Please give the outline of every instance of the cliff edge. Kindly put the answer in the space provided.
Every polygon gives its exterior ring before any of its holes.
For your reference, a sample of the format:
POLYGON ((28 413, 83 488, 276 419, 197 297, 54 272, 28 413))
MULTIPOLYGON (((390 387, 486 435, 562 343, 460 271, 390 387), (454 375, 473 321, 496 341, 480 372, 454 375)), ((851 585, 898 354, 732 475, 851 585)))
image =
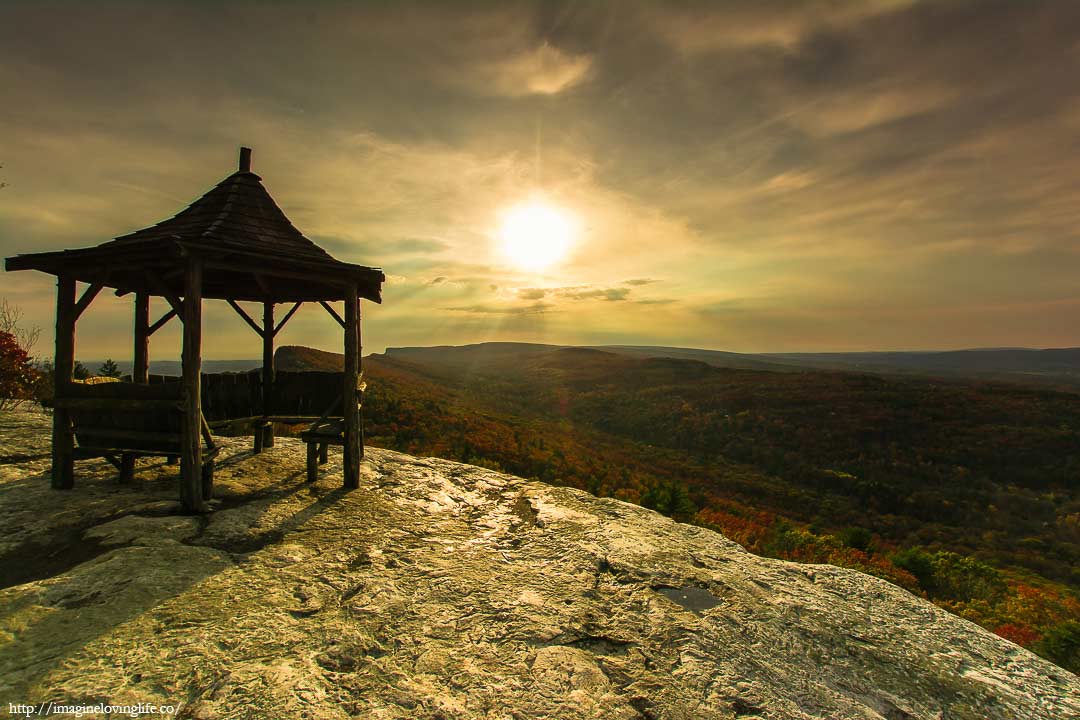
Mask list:
POLYGON ((117 485, 113 468, 102 461, 78 462, 74 491, 51 491, 48 480, 48 417, 21 412, 0 417, 0 567, 0 700, 180 704, 182 717, 427 718, 772 718, 964 718, 1080 718, 1080 678, 883 580, 830 566, 794 564, 756 557, 716 533, 675 522, 644 508, 448 461, 368 448, 359 490, 340 489, 340 454, 332 453, 316 484, 305 485, 303 445, 286 437, 262 455, 252 456, 249 438, 223 438, 215 511, 201 517, 179 516, 175 498, 176 466, 141 460, 133 485, 117 485))

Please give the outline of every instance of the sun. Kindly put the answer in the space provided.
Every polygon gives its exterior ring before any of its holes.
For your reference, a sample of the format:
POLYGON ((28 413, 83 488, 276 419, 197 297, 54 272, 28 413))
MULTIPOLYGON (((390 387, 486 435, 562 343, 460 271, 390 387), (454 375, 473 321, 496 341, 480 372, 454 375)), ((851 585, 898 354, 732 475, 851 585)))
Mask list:
POLYGON ((498 235, 501 253, 515 266, 523 270, 538 272, 548 268, 565 256, 573 241, 576 233, 576 222, 570 212, 539 199, 532 199, 509 208, 503 215, 503 220, 498 235))

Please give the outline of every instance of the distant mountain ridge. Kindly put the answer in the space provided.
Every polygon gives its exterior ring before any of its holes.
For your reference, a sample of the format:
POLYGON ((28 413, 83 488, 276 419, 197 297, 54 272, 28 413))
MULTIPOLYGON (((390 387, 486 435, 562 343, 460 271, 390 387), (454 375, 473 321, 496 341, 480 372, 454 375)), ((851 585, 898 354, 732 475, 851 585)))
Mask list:
MULTIPOLYGON (((201 367, 203 373, 243 372, 261 367, 262 361, 258 359, 224 360, 203 359, 201 367)), ((180 360, 150 360, 150 373, 155 374, 177 376, 182 374, 181 364, 180 360)), ((105 361, 104 359, 92 360, 79 360, 91 374, 95 374, 105 361)), ((115 362, 121 374, 127 375, 131 373, 133 365, 131 360, 117 360, 115 362)))
MULTIPOLYGON (((655 346, 607 345, 581 347, 635 357, 665 357, 704 362, 717 367, 788 372, 822 369, 894 374, 907 374, 1004 380, 1029 384, 1080 388, 1080 348, 1027 349, 1023 348, 971 349, 948 351, 893 351, 837 353, 774 353, 752 354, 702 349, 655 346)), ((531 355, 575 346, 500 342, 459 346, 389 347, 384 355, 397 359, 436 360, 443 362, 464 362, 510 355, 531 355)))
MULTIPOLYGON (((384 356, 400 360, 437 361, 459 364, 513 357, 533 357, 556 350, 593 350, 640 358, 658 357, 697 361, 721 368, 776 371, 836 370, 890 374, 906 374, 1000 380, 1040 386, 1054 386, 1067 389, 1080 389, 1080 347, 1040 349, 1016 348, 992 348, 945 351, 897 351, 818 353, 767 353, 757 354, 663 346, 609 345, 576 346, 538 343, 490 342, 457 346, 422 346, 388 347, 384 356)), ((282 346, 275 355, 275 366, 281 370, 320 369, 330 371, 342 369, 343 354, 299 346, 282 346)), ((203 360, 203 372, 242 372, 262 366, 259 359, 223 360, 203 360)), ((181 368, 179 360, 156 360, 151 362, 151 373, 179 376, 181 368)), ((121 373, 131 373, 131 361, 117 360, 121 373)), ((103 359, 83 362, 91 372, 96 371, 103 359)))

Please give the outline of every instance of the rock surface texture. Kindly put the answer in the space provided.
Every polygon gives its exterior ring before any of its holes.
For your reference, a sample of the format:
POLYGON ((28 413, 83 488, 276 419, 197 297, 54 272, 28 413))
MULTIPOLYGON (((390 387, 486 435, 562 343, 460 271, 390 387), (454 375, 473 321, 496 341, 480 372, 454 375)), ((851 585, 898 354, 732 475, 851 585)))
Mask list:
POLYGON ((249 438, 223 439, 215 511, 195 518, 176 514, 177 467, 141 460, 134 484, 118 486, 112 467, 96 460, 77 463, 74 491, 49 490, 47 417, 24 413, 0 417, 0 563, 6 582, 0 594, 0 700, 181 704, 180 716, 198 718, 679 718, 1053 719, 1080 717, 1079 678, 882 580, 829 566, 800 565, 755 557, 716 533, 677 523, 642 508, 452 462, 368 448, 360 490, 340 490, 340 454, 332 454, 316 485, 305 485, 303 445, 286 437, 264 454, 252 456, 249 438))

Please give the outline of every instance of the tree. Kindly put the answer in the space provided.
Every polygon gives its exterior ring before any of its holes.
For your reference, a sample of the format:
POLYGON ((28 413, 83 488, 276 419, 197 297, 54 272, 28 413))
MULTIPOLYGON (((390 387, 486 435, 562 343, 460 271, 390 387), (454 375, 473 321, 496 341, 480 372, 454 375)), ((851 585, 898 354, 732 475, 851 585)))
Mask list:
POLYGON ((873 540, 873 534, 868 530, 861 527, 847 527, 838 534, 840 540, 845 546, 865 552, 870 551, 873 540))
POLYGON ((1064 622, 1048 631, 1034 649, 1064 668, 1075 673, 1080 670, 1080 622, 1070 620, 1064 622))
POLYGON ((99 369, 98 374, 104 377, 117 378, 121 377, 121 373, 116 363, 111 359, 106 359, 99 369))
POLYGON ((20 325, 24 314, 20 307, 12 304, 6 299, 0 297, 0 332, 10 333, 15 339, 19 346, 29 355, 40 336, 41 328, 37 326, 26 327, 20 325))
POLYGON ((27 350, 21 346, 17 338, 13 333, 0 330, 0 410, 10 409, 33 397, 39 374, 32 364, 27 350))

